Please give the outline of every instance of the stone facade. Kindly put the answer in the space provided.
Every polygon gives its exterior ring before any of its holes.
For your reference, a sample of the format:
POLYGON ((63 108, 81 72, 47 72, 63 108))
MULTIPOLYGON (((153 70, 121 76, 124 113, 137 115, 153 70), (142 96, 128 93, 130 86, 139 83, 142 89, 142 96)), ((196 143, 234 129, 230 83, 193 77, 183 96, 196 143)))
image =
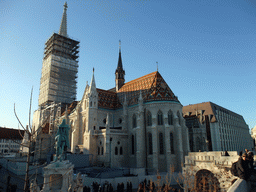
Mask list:
POLYGON ((252 136, 254 147, 253 145, 254 149, 256 145, 256 125, 251 131, 251 138, 252 136))
POLYGON ((58 162, 53 162, 42 169, 44 169, 44 185, 42 190, 43 192, 54 191, 64 192, 68 191, 69 187, 73 184, 73 171, 74 165, 73 165, 67 161, 61 161, 63 162, 56 161, 58 162))
POLYGON ((224 156, 224 152, 189 152, 188 156, 185 157, 185 164, 183 170, 184 181, 184 185, 186 189, 185 191, 188 191, 188 189, 195 189, 203 192, 202 187, 207 188, 206 192, 207 191, 227 191, 232 184, 238 177, 232 175, 230 169, 233 162, 237 161, 239 157, 237 152, 232 151, 228 151, 229 156, 224 156))

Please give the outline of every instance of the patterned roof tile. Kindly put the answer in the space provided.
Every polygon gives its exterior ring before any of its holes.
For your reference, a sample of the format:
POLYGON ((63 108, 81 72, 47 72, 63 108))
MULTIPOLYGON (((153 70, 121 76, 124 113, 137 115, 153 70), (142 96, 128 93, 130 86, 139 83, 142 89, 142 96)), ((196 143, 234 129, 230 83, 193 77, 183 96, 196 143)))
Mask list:
POLYGON ((117 93, 119 99, 122 103, 124 101, 124 97, 126 94, 126 98, 129 106, 137 103, 139 97, 140 91, 142 92, 142 96, 144 100, 144 101, 169 100, 177 101, 179 102, 177 97, 175 96, 171 90, 158 71, 151 73, 134 80, 131 81, 124 84, 117 93))

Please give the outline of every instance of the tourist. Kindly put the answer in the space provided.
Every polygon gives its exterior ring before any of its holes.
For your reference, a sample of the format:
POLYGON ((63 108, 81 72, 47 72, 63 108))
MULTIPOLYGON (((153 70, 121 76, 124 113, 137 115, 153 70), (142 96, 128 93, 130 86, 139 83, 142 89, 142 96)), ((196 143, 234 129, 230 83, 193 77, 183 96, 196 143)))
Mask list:
POLYGON ((249 170, 247 158, 247 154, 245 152, 240 159, 239 157, 239 159, 237 165, 237 167, 238 177, 242 179, 247 180, 249 177, 249 170))

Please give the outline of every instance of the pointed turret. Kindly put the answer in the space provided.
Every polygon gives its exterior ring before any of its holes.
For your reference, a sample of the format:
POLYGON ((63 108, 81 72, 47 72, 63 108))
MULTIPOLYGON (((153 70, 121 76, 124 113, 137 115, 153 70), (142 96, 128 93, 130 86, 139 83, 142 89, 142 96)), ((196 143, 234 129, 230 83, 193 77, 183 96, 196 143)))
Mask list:
POLYGON ((67 34, 67 16, 66 12, 68 7, 67 5, 67 1, 66 3, 65 1, 63 14, 60 27, 59 34, 60 35, 67 37, 68 37, 67 34))
POLYGON ((119 54, 118 63, 117 70, 115 71, 123 70, 122 62, 121 53, 121 41, 119 41, 119 54))
POLYGON ((98 95, 97 91, 96 86, 94 75, 94 67, 93 69, 93 73, 92 78, 88 92, 89 99, 88 101, 90 109, 92 106, 93 108, 97 108, 98 104, 98 95))
POLYGON ((119 55, 117 68, 115 73, 116 77, 115 75, 116 87, 116 91, 117 91, 123 86, 125 81, 124 77, 125 75, 125 70, 124 72, 122 63, 121 50, 121 41, 119 41, 119 55))
POLYGON ((96 85, 94 75, 94 67, 93 70, 92 80, 91 80, 89 92, 92 93, 94 91, 96 91, 96 85))

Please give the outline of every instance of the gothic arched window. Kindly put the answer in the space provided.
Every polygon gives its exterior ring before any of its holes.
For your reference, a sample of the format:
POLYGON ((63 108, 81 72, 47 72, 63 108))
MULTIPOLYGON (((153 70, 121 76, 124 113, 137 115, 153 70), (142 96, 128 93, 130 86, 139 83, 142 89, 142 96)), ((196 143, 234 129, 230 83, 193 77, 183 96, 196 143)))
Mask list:
POLYGON ((173 114, 171 110, 169 110, 168 115, 168 123, 169 125, 173 125, 173 114))
POLYGON ((159 110, 157 115, 158 119, 158 125, 163 125, 163 113, 159 110))
POLYGON ((147 111, 147 126, 152 126, 152 116, 150 111, 147 111))
POLYGON ((119 148, 115 147, 115 155, 118 155, 118 149, 119 148))
POLYGON ((136 128, 137 126, 137 119, 135 113, 132 118, 132 122, 133 128, 136 128))
POLYGON ((123 155, 123 150, 121 146, 120 149, 120 155, 123 155))
POLYGON ((83 133, 87 131, 86 128, 86 117, 84 120, 84 128, 83 133))
POLYGON ((153 154, 153 150, 152 141, 152 134, 150 133, 148 133, 148 146, 149 152, 148 152, 150 155, 153 154))
POLYGON ((164 144, 163 137, 163 133, 159 133, 159 152, 160 154, 164 154, 164 144))
POLYGON ((178 123, 180 126, 181 124, 181 120, 179 111, 177 111, 178 123))
POLYGON ((171 154, 174 154, 174 143, 173 134, 171 131, 170 136, 170 146, 171 154))
POLYGON ((100 147, 98 147, 98 155, 100 155, 100 147))
POLYGON ((132 137, 132 154, 135 154, 135 138, 133 134, 132 137))
POLYGON ((102 147, 101 150, 101 155, 105 154, 104 153, 104 147, 102 147))

